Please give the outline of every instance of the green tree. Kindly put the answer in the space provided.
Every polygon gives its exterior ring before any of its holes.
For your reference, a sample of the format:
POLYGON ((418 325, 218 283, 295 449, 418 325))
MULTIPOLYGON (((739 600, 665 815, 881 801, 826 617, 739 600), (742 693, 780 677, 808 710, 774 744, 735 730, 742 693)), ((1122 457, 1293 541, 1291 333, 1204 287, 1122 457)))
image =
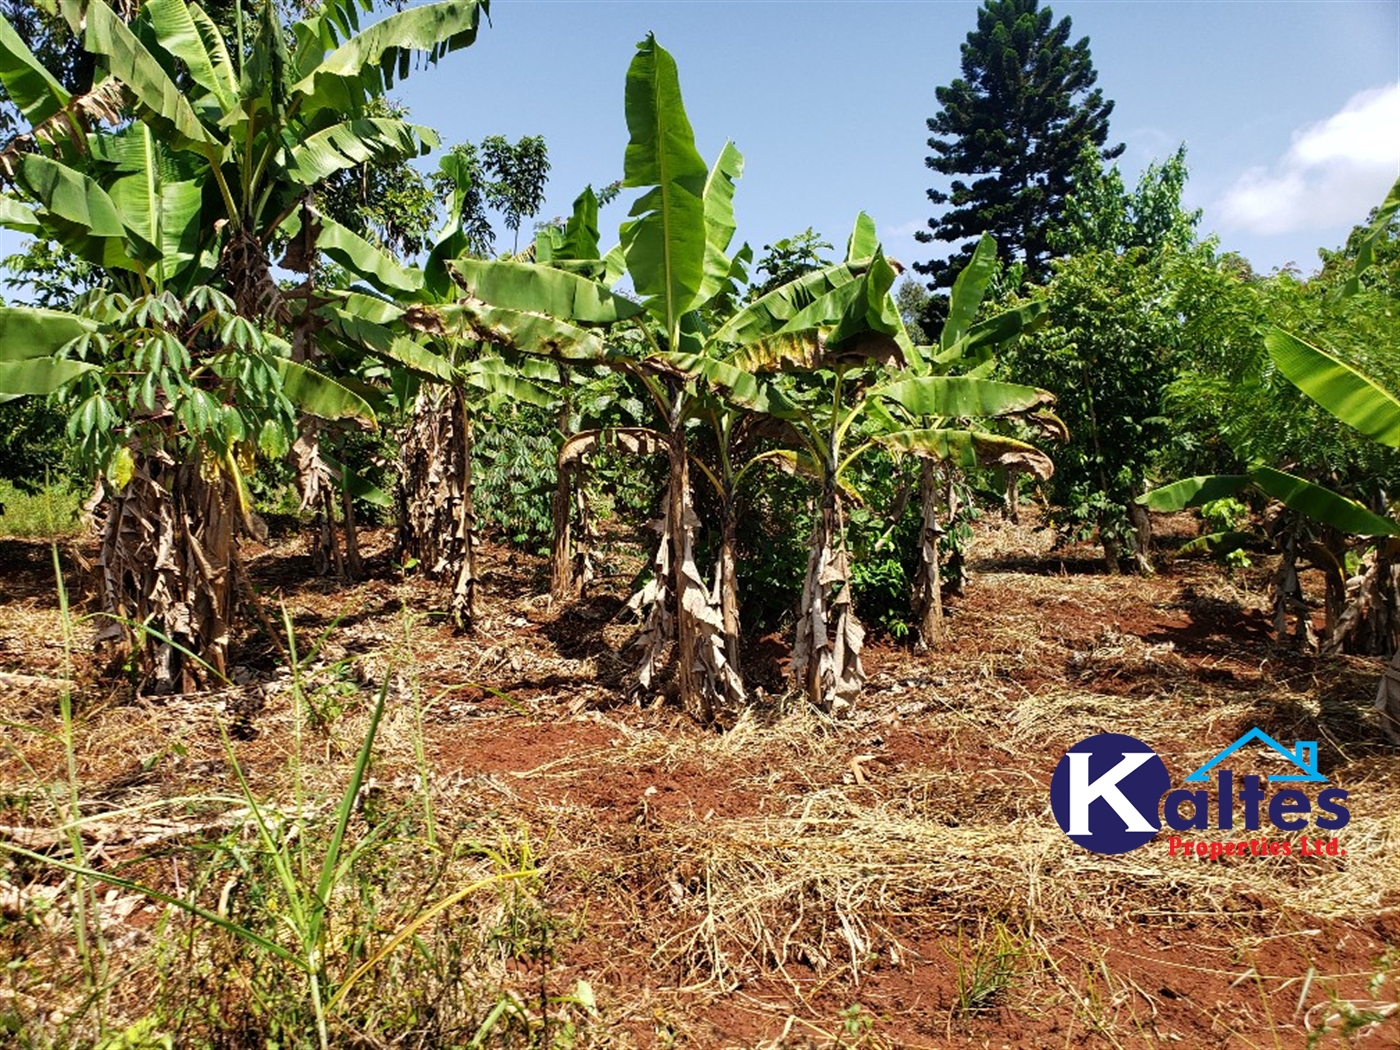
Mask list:
POLYGON ((1034 0, 986 0, 962 49, 962 76, 935 92, 942 109, 927 121, 931 153, 926 162, 930 169, 953 180, 949 189, 930 188, 927 196, 933 204, 950 206, 915 235, 923 243, 939 241, 958 245, 950 258, 916 265, 916 269, 929 276, 931 289, 948 287, 970 259, 978 237, 985 232, 995 237, 1005 260, 1023 262, 1028 280, 1044 281, 1053 251, 1050 234, 1060 219, 1066 197, 1075 190, 1086 150, 1107 161, 1123 153, 1123 145, 1106 147, 1113 104, 1098 90, 1087 37, 1070 44, 1071 20, 1067 17, 1055 22, 1051 9, 1034 0))
POLYGON ((1066 511, 1068 531, 1083 538, 1097 531, 1110 571, 1118 571, 1125 560, 1142 572, 1150 571, 1151 521, 1135 500, 1145 491, 1152 468, 1180 436, 1166 416, 1165 399, 1181 359, 1182 311, 1193 309, 1190 297, 1177 295, 1183 273, 1205 264, 1209 248, 1193 249, 1198 212, 1184 211, 1180 201, 1187 174, 1183 149, 1164 162, 1147 167, 1133 190, 1126 189, 1116 167, 1098 172, 1095 159, 1087 153, 1081 163, 1081 185, 1065 202, 1065 223, 1052 239, 1076 252, 1054 262, 1052 280, 1033 294, 1045 302, 1051 323, 1019 344, 1006 358, 1014 376, 1053 390, 1071 437, 1058 456, 1053 490, 1056 503, 1066 511))

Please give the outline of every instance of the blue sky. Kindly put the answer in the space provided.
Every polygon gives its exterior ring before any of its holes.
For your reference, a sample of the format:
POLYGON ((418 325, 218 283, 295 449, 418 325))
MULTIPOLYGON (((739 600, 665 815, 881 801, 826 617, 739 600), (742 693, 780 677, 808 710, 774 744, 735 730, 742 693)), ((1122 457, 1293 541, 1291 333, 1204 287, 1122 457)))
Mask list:
MULTIPOLYGON (((565 213, 581 187, 619 179, 626 135, 622 104, 624 76, 636 43, 650 30, 677 59, 685 101, 702 155, 713 160, 727 137, 745 154, 746 168, 736 200, 740 238, 761 246, 811 226, 840 248, 858 210, 874 215, 889 253, 907 263, 928 258, 941 247, 919 245, 912 236, 935 210, 924 196, 936 175, 926 169, 926 119, 938 109, 933 90, 959 74, 959 46, 975 23, 976 3, 959 0, 841 3, 816 0, 493 0, 491 22, 473 46, 412 77, 394 90, 419 122, 438 128, 445 144, 497 134, 546 136, 553 166, 544 218, 565 213)), ((1395 0, 1097 0, 1062 0, 1049 6, 1072 19, 1075 39, 1088 35, 1101 89, 1116 102, 1110 134, 1128 146, 1121 163, 1129 178, 1185 141, 1192 173, 1186 203, 1206 210, 1202 227, 1265 272, 1289 264, 1314 270, 1317 247, 1337 247, 1400 174, 1400 3, 1395 0)), ((630 199, 626 195, 601 216, 605 243, 612 244, 630 199)))

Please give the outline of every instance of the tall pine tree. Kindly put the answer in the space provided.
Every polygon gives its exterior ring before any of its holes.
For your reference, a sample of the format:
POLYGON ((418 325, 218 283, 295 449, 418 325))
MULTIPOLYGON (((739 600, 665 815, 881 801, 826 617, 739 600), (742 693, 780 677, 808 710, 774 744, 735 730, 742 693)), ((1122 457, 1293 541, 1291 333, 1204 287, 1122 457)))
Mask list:
POLYGON ((1086 147, 1107 160, 1122 154, 1123 145, 1105 149, 1112 103, 1098 90, 1087 37, 1070 45, 1071 20, 1066 17, 1054 23, 1052 10, 1033 0, 984 0, 975 28, 961 48, 963 76, 935 92, 942 111, 926 122, 930 130, 928 168, 954 178, 948 192, 931 187, 927 195, 934 204, 951 206, 915 235, 922 242, 963 242, 949 259, 915 265, 931 278, 929 288, 948 287, 969 259, 979 236, 991 232, 1007 262, 1023 262, 1027 279, 1038 282, 1048 275, 1051 233, 1067 195, 1073 191, 1086 147), (974 177, 969 184, 956 176, 974 177))

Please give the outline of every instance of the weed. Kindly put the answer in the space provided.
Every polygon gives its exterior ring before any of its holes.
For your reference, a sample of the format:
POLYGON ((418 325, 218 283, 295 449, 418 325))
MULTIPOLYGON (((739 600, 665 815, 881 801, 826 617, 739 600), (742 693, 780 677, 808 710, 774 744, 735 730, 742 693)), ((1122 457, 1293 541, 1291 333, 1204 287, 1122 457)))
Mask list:
POLYGON ((968 1016, 999 1004, 1017 976, 1023 969, 1027 949, 1023 940, 1000 921, 994 921, 990 937, 981 931, 969 954, 960 929, 956 954, 945 949, 955 963, 957 992, 955 1008, 958 1013, 968 1016))

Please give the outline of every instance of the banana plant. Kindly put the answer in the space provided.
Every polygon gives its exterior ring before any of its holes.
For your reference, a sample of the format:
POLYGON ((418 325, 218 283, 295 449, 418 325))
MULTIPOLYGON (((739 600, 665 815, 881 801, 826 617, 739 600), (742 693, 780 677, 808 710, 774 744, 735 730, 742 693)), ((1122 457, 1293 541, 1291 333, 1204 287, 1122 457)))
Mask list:
MULTIPOLYGON (((850 556, 846 547, 842 494, 852 488, 848 476, 861 457, 874 449, 888 449, 940 461, 975 462, 993 450, 1040 456, 1032 447, 952 426, 928 427, 927 422, 1024 415, 1044 411, 1055 399, 1045 390, 973 377, 930 374, 930 362, 912 348, 891 294, 896 273, 877 245, 867 264, 849 258, 843 267, 863 271, 857 280, 836 286, 769 332, 748 328, 751 338, 722 361, 682 361, 747 409, 783 418, 797 439, 795 447, 770 451, 764 455, 814 479, 819 489, 817 519, 811 539, 794 640, 793 666, 811 703, 837 715, 850 712, 866 678, 860 656, 865 634, 852 605, 850 556)), ((849 256, 869 247, 863 218, 852 240, 849 256)), ((750 318, 742 317, 732 330, 737 333, 750 318)))
MULTIPOLYGON (((955 475, 963 470, 988 469, 1009 475, 1008 490, 1014 490, 1016 475, 1026 473, 1042 481, 1053 475, 1053 461, 1034 445, 987 429, 985 422, 911 414, 899 404, 876 399, 869 409, 885 433, 874 439, 895 454, 910 453, 919 459, 919 507, 918 562, 911 601, 916 649, 927 650, 942 638, 943 624, 941 546, 945 519, 956 515, 955 475)), ((995 240, 984 234, 952 287, 947 318, 934 346, 916 348, 930 374, 949 375, 955 370, 976 379, 989 372, 995 347, 1032 328, 1043 316, 1044 304, 1037 301, 1004 311, 977 323, 975 319, 997 267, 995 240)), ((1041 406, 1023 418, 1050 436, 1063 437, 1063 424, 1041 406)), ((1019 415, 1010 411, 1000 417, 1005 420, 1019 415)))
POLYGON ((334 293, 315 314, 346 346, 358 347, 404 377, 402 406, 411 416, 402 445, 397 501, 400 555, 417 562, 429 578, 451 581, 450 614, 460 629, 472 628, 478 583, 474 557, 475 529, 472 468, 473 416, 480 409, 509 401, 551 407, 560 400, 561 371, 543 352, 568 342, 572 335, 544 318, 485 319, 468 304, 460 304, 451 269, 471 244, 464 226, 471 175, 458 155, 447 154, 439 168, 454 190, 449 196, 446 218, 422 267, 402 265, 349 230, 310 212, 308 236, 317 249, 364 283, 364 291, 334 293))
MULTIPOLYGON (((365 114, 418 54, 429 63, 472 42, 484 3, 457 0, 415 7, 361 29, 359 19, 372 0, 331 0, 291 28, 293 50, 273 3, 233 5, 234 26, 221 27, 189 0, 149 0, 129 23, 104 0, 62 0, 60 9, 97 68, 92 91, 71 95, 30 53, 8 23, 0 22, 0 85, 30 126, 0 153, 0 225, 51 241, 103 269, 105 291, 82 304, 90 330, 46 354, 0 364, 0 395, 55 391, 73 406, 72 428, 89 443, 108 500, 103 522, 103 549, 133 572, 107 573, 104 602, 115 615, 142 605, 134 591, 160 550, 174 551, 177 578, 157 590, 148 639, 180 620, 190 603, 229 610, 236 579, 236 542, 223 540, 224 522, 239 519, 241 476, 253 450, 283 455, 289 443, 287 405, 295 405, 303 418, 358 418, 371 427, 375 416, 367 399, 316 368, 319 325, 305 322, 317 300, 308 280, 298 302, 288 301, 272 278, 271 243, 287 236, 320 180, 361 162, 418 156, 437 141, 426 129, 365 114), (169 547, 149 547, 142 538, 163 532, 156 510, 166 504, 202 508, 174 515, 169 547), (133 478, 150 480, 148 497, 121 503, 133 478), (135 437, 158 423, 169 431, 159 443, 135 437), (245 371, 258 382, 229 381, 245 371), (207 573, 199 552, 213 555, 207 573)), ((228 641, 222 614, 181 644, 217 666, 228 641)), ((169 689, 186 678, 178 656, 153 660, 158 687, 169 689)), ((307 273, 315 246, 293 237, 282 266, 307 273)))

